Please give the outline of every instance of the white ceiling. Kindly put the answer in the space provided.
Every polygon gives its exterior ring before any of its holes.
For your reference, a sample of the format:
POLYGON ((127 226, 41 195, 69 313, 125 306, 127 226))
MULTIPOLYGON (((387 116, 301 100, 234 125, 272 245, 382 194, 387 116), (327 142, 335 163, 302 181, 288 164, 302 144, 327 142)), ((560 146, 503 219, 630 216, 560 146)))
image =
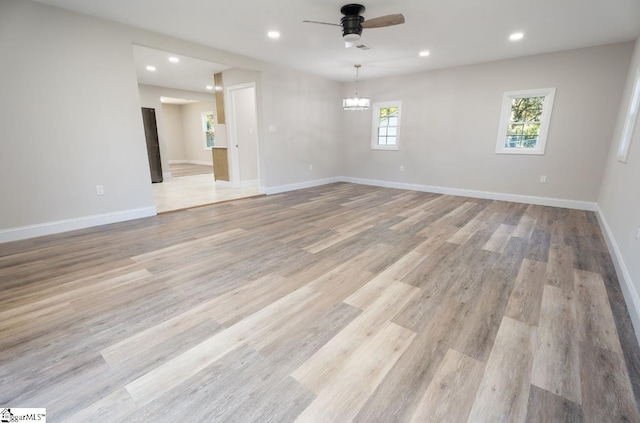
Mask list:
POLYGON ((241 1, 219 0, 120 0, 98 1, 76 0, 38 0, 44 3, 166 34, 198 43, 302 70, 332 79, 347 81, 354 79, 353 63, 363 63, 361 75, 363 79, 495 60, 636 39, 640 34, 640 0, 368 0, 362 2, 366 6, 365 19, 393 13, 403 13, 407 23, 394 27, 364 30, 361 41, 370 46, 372 50, 345 49, 339 27, 301 23, 305 19, 339 23, 341 16, 339 9, 347 0, 247 0, 241 1), (510 43, 507 35, 517 31, 525 32, 524 40, 510 43), (270 30, 279 30, 283 36, 278 40, 268 39, 266 33, 270 30), (425 49, 432 53, 428 58, 418 58, 418 52, 425 49))
POLYGON ((215 63, 140 46, 134 45, 133 48, 135 65, 139 83, 193 91, 214 93, 205 86, 214 86, 213 75, 231 67, 215 63), (174 63, 169 61, 170 56, 178 58, 180 62, 174 63), (147 70, 146 66, 153 66, 157 69, 152 72, 147 70))

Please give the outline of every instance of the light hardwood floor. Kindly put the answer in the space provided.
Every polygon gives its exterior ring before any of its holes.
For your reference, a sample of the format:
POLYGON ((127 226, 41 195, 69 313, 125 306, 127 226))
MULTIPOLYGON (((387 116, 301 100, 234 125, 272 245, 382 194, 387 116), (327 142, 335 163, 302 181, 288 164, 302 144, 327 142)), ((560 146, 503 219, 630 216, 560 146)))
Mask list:
POLYGON ((50 422, 128 421, 259 422, 640 422, 634 387, 638 393, 640 355, 615 273, 594 214, 589 212, 345 184, 334 184, 311 189, 215 205, 87 230, 0 245, 0 407, 46 407, 50 422))
POLYGON ((175 163, 169 165, 169 170, 173 178, 180 177, 198 175, 206 174, 213 175, 213 166, 211 165, 207 166, 203 165, 199 165, 187 163, 175 163))

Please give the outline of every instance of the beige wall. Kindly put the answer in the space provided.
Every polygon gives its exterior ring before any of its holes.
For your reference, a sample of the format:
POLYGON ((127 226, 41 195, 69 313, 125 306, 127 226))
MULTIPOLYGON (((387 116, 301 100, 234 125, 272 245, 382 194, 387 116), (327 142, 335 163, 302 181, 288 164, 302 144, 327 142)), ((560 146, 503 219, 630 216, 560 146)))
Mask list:
MULTIPOLYGON (((181 105, 183 136, 184 148, 186 160, 195 162, 212 164, 212 154, 210 150, 205 149, 204 145, 202 127, 202 112, 214 112, 214 122, 216 122, 215 111, 215 104, 211 102, 199 102, 181 105)), ((216 138, 218 137, 219 128, 215 124, 216 138)))
MULTIPOLYGON (((371 97, 373 101, 401 100, 403 104, 399 151, 374 151, 370 150, 371 112, 343 112, 345 164, 344 169, 346 176, 433 186, 594 202, 597 197, 622 90, 633 46, 631 42, 441 70, 361 82, 360 93, 371 97), (502 98, 505 91, 547 88, 557 88, 545 156, 497 155, 495 150, 502 98), (540 175, 547 175, 547 184, 539 183, 540 175)), ((353 94, 353 83, 344 85, 344 94, 353 94)))
POLYGON ((607 160, 607 164, 599 195, 598 202, 603 217, 609 229, 615 245, 614 252, 618 257, 618 273, 638 339, 640 337, 640 300, 637 295, 640 290, 640 240, 636 239, 636 235, 640 227, 640 122, 637 122, 626 164, 618 161, 617 156, 620 139, 630 99, 635 76, 640 66, 640 38, 636 43, 632 62, 623 81, 625 85, 624 94, 617 110, 617 119, 607 160))
POLYGON ((169 161, 174 161, 185 160, 185 150, 183 136, 182 111, 181 105, 169 104, 162 104, 162 113, 164 117, 164 126, 167 139, 167 155, 169 161))
POLYGON ((262 90, 258 97, 260 126, 261 185, 270 188, 340 176, 345 170, 341 165, 344 146, 348 139, 343 131, 341 101, 342 92, 341 84, 291 70, 273 66, 263 70, 261 74, 262 90))

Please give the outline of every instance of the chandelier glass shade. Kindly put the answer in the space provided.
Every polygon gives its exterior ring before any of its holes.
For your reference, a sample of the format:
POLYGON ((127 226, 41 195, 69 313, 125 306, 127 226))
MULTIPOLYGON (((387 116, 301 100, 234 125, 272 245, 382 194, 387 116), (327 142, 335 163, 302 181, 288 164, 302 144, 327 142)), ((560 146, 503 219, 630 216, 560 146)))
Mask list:
POLYGON ((364 97, 359 97, 358 92, 358 84, 359 68, 362 66, 358 64, 353 66, 356 68, 356 79, 355 96, 351 97, 343 98, 343 110, 353 111, 368 110, 370 107, 370 98, 364 97))
POLYGON ((362 110, 366 110, 370 108, 370 99, 365 97, 349 97, 343 99, 343 106, 344 110, 355 110, 353 111, 362 110))

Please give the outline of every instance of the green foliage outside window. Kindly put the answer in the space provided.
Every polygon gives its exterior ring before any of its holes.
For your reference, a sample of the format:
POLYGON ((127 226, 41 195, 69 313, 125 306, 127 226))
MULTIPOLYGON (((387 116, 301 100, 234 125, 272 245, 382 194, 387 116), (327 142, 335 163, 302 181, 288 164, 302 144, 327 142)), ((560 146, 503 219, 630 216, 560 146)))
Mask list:
POLYGON ((512 100, 510 121, 507 127, 507 135, 505 143, 505 147, 510 148, 535 148, 537 144, 540 125, 545 97, 526 97, 524 98, 515 98, 512 100))
POLYGON ((386 107, 380 109, 378 132, 378 145, 396 145, 398 118, 398 107, 386 107))
POLYGON ((386 108, 380 108, 380 120, 387 119, 385 118, 397 116, 398 108, 396 107, 388 107, 386 108))
POLYGON ((212 147, 215 145, 214 126, 214 121, 213 114, 206 114, 204 117, 204 126, 206 142, 206 147, 212 147))

